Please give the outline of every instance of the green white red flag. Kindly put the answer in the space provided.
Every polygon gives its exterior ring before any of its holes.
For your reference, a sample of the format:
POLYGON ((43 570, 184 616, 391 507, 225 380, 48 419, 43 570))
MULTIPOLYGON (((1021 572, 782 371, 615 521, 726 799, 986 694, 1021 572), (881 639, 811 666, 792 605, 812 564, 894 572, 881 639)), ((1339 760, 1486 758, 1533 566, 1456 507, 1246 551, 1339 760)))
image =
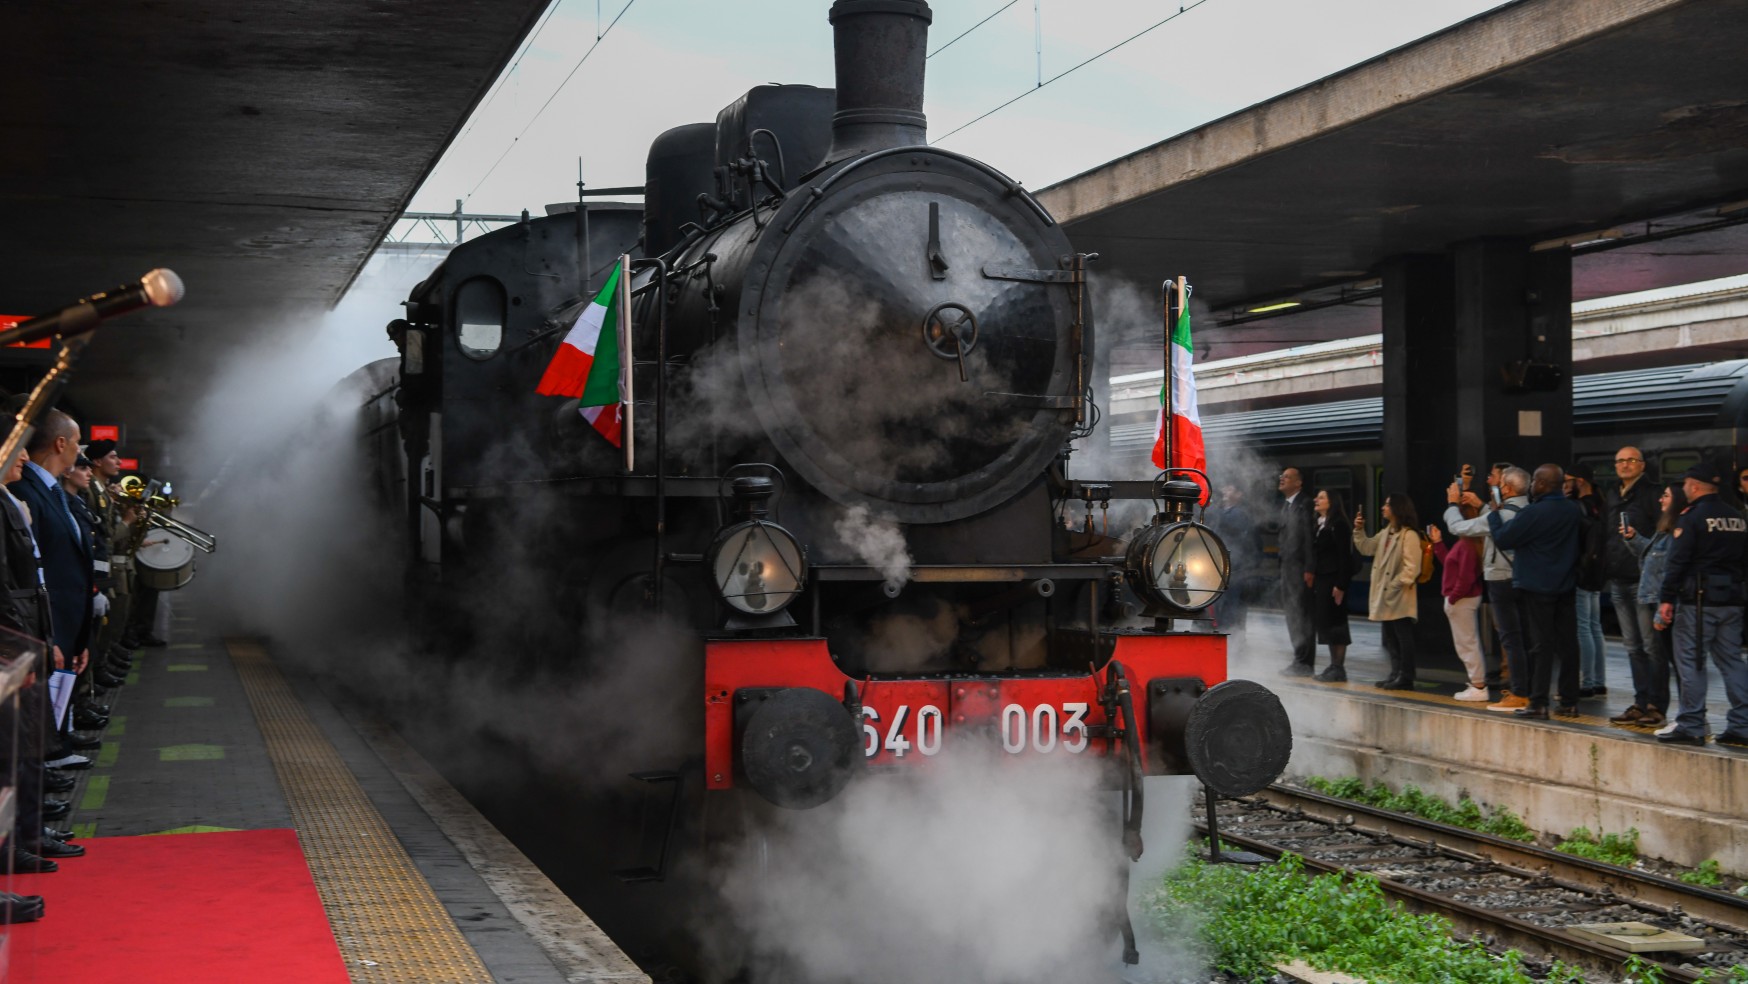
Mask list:
POLYGON ((626 372, 621 360, 621 337, 625 330, 626 309, 621 286, 626 264, 624 256, 613 268, 601 290, 582 311, 553 356, 537 386, 537 394, 579 398, 580 412, 590 426, 616 447, 623 447, 626 372))
POLYGON ((1162 387, 1160 413, 1156 427, 1156 438, 1151 460, 1157 468, 1180 467, 1206 471, 1206 458, 1193 369, 1190 313, 1186 297, 1173 328, 1169 347, 1170 365, 1165 368, 1170 375, 1170 386, 1162 387), (1171 434, 1171 462, 1166 462, 1165 441, 1168 426, 1171 434), (1170 406, 1166 404, 1168 390, 1170 394, 1170 406))

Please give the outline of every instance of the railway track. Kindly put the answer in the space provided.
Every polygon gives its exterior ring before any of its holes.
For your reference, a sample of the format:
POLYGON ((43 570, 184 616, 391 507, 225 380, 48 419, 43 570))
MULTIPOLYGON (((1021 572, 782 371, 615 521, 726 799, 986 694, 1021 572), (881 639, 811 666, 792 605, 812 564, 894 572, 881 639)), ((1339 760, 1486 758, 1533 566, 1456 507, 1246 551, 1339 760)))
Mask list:
MULTIPOLYGON (((1698 981, 1707 969, 1725 970, 1748 961, 1748 899, 1543 848, 1279 785, 1247 799, 1223 801, 1217 815, 1221 842, 1273 858, 1289 851, 1303 858, 1307 869, 1322 872, 1363 872, 1377 877, 1385 891, 1417 911, 1437 911, 1462 931, 1482 934, 1498 949, 1515 948, 1531 960, 1558 959, 1595 973, 1617 973, 1630 952, 1570 932, 1572 924, 1641 922, 1701 939, 1706 947, 1694 953, 1646 952, 1638 956, 1661 966, 1665 981, 1698 981)), ((1197 809, 1194 822, 1207 834, 1205 811, 1197 809)))

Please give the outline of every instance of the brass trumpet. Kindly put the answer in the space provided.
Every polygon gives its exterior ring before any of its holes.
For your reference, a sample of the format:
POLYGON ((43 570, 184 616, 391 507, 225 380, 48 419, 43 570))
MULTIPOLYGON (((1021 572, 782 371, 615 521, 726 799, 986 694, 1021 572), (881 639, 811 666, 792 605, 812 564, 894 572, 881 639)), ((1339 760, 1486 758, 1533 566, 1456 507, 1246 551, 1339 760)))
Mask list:
POLYGON ((179 498, 159 494, 136 474, 122 477, 120 484, 120 497, 141 508, 141 518, 135 521, 138 527, 163 529, 183 539, 205 553, 214 553, 217 545, 216 536, 168 515, 169 511, 179 505, 179 498))
POLYGON ((121 479, 119 497, 136 504, 142 504, 154 509, 169 510, 180 504, 179 499, 173 496, 166 496, 153 491, 149 485, 137 475, 128 475, 121 479))

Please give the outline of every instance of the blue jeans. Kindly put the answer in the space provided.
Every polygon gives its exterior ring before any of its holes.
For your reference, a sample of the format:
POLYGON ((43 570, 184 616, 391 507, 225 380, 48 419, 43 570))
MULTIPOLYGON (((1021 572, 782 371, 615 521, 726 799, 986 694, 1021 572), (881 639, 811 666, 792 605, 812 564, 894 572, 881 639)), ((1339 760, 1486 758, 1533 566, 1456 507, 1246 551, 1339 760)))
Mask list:
POLYGON ((1680 712, 1677 721, 1677 732, 1692 737, 1704 736, 1707 726, 1705 661, 1709 657, 1723 678, 1726 694, 1731 706, 1727 716, 1726 731, 1734 735, 1748 737, 1748 664, 1741 652, 1743 608, 1739 605, 1706 606, 1702 619, 1696 605, 1682 603, 1677 606, 1674 627, 1674 659, 1679 686, 1680 712), (1698 636, 1703 627, 1703 639, 1698 636))
POLYGON ((1600 617, 1599 592, 1577 589, 1575 595, 1580 675, 1580 686, 1583 690, 1606 687, 1605 656, 1603 635, 1600 617))
POLYGON ((1486 648, 1488 685, 1492 688, 1499 688, 1502 682, 1507 682, 1511 693, 1528 698, 1531 688, 1527 643, 1518 604, 1518 593, 1510 581, 1506 579, 1485 581, 1486 594, 1499 644, 1498 649, 1486 648), (1501 668, 1498 664, 1503 661, 1507 681, 1501 681, 1501 668))
POLYGON ((1610 581, 1610 596, 1619 621, 1623 643, 1627 649, 1634 690, 1634 705, 1644 709, 1654 709, 1661 713, 1667 713, 1670 689, 1669 641, 1667 632, 1658 633, 1653 626, 1656 602, 1641 602, 1637 600, 1638 583, 1630 581, 1610 581))

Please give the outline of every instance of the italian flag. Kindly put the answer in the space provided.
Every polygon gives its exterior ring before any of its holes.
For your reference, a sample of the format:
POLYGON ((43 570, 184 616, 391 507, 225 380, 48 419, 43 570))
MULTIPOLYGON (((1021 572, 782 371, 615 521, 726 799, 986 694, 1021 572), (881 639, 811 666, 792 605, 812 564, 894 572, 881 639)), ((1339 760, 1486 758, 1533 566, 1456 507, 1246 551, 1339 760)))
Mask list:
POLYGON ((623 432, 622 372, 619 338, 621 316, 620 283, 624 261, 614 266, 602 289, 583 310, 561 343, 537 385, 537 394, 580 398, 580 412, 593 428, 616 447, 622 447, 623 432))
POLYGON ((1193 375, 1190 313, 1186 302, 1180 312, 1171 336, 1169 372, 1171 376, 1171 406, 1166 406, 1166 386, 1161 389, 1161 405, 1152 460, 1156 468, 1185 467, 1206 471, 1205 449, 1197 405, 1196 383, 1193 375), (1165 461, 1165 427, 1171 427, 1172 461, 1165 461))

